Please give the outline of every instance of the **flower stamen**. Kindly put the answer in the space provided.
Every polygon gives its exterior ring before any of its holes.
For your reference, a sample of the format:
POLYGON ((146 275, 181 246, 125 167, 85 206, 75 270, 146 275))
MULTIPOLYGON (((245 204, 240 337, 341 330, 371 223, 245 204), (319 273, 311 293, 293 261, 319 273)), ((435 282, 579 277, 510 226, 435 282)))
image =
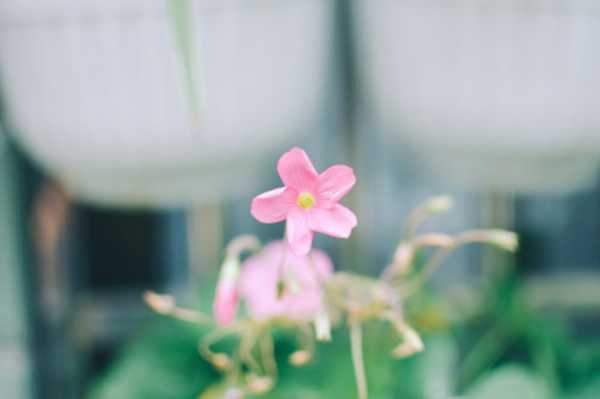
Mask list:
POLYGON ((303 192, 298 196, 297 201, 297 205, 301 208, 306 210, 310 209, 314 206, 316 201, 314 197, 311 193, 307 192, 303 192))

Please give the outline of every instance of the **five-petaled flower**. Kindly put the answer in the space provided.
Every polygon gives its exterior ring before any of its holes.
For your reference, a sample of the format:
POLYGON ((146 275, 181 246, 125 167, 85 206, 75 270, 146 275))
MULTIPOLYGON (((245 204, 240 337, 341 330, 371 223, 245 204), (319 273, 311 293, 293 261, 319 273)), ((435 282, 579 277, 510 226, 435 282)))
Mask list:
POLYGON ((356 217, 352 211, 339 203, 340 199, 350 191, 356 181, 352 168, 344 165, 334 165, 319 175, 305 152, 299 148, 293 148, 280 158, 277 166, 277 170, 284 186, 264 193, 254 198, 251 208, 252 215, 259 221, 263 223, 276 223, 287 219, 286 234, 292 251, 299 256, 306 255, 311 250, 314 231, 339 238, 348 238, 357 223, 356 217))

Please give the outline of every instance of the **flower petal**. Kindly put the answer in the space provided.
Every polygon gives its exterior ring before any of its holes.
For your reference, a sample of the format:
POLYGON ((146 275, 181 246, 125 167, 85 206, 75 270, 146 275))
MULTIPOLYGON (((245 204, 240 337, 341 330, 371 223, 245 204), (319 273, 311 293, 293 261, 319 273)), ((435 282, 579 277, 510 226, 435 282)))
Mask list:
POLYGON ((296 208, 292 208, 289 213, 287 219, 286 233, 290 248, 295 255, 299 256, 303 256, 309 253, 312 246, 313 234, 308 227, 306 211, 296 208))
POLYGON ((259 253, 250 257, 244 261, 241 270, 239 282, 239 292, 240 296, 245 302, 251 316, 260 319, 276 316, 285 313, 284 305, 279 299, 277 290, 278 282, 281 276, 281 266, 286 257, 289 247, 287 242, 277 241, 269 244, 259 253))
POLYGON ((352 211, 340 204, 334 204, 330 209, 318 208, 310 211, 308 219, 308 225, 311 230, 335 237, 340 238, 347 238, 351 235, 352 230, 357 224, 357 219, 352 211))
POLYGON ((312 191, 318 179, 318 174, 304 150, 296 147, 282 155, 278 162, 277 169, 279 175, 284 184, 299 191, 312 191))
POLYGON ((320 197, 334 202, 338 201, 349 192, 356 182, 356 178, 353 169, 345 165, 334 165, 329 168, 318 177, 318 192, 320 197))
POLYGON ((309 268, 316 276, 319 280, 322 279, 329 278, 333 273, 333 264, 330 258, 325 252, 321 250, 315 249, 309 255, 312 268, 309 268))
POLYGON ((251 213, 259 222, 266 223, 276 223, 285 220, 289 209, 293 206, 295 194, 292 190, 282 187, 261 194, 254 198, 251 205, 251 213))
POLYGON ((260 320, 282 316, 288 318, 302 320, 312 320, 323 304, 321 281, 333 275, 333 265, 331 259, 323 251, 313 250, 306 256, 297 256, 290 251, 289 244, 283 241, 277 241, 269 244, 259 253, 246 259, 242 266, 238 286, 240 298, 245 301, 249 316, 260 320), (290 285, 282 292, 277 288, 283 277, 290 285), (296 285, 296 289, 292 289, 292 280, 296 285))

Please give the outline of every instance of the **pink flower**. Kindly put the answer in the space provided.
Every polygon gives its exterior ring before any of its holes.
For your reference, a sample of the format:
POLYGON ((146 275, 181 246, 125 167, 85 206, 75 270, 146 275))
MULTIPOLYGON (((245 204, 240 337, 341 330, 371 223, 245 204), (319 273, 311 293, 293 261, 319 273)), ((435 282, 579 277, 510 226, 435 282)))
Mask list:
POLYGON ((319 250, 313 250, 306 256, 296 256, 283 241, 275 241, 266 246, 260 253, 246 260, 242 265, 239 283, 239 295, 246 303, 249 315, 257 319, 263 319, 280 316, 284 316, 294 319, 311 320, 322 307, 322 297, 321 280, 328 278, 332 274, 333 268, 332 262, 324 252, 319 250))
POLYGON ((277 166, 277 170, 284 186, 264 193, 254 198, 251 208, 252 215, 259 221, 263 223, 275 223, 287 220, 286 232, 288 241, 293 252, 298 255, 306 255, 311 250, 314 231, 339 238, 348 238, 357 223, 356 217, 352 211, 337 202, 350 191, 356 181, 352 168, 344 165, 336 165, 332 166, 322 173, 318 174, 305 152, 299 148, 293 148, 280 158, 277 166))
POLYGON ((221 269, 220 275, 216 290, 215 298, 213 304, 213 312, 218 325, 223 326, 229 325, 236 317, 239 305, 238 294, 238 288, 239 262, 236 260, 226 259, 221 269))

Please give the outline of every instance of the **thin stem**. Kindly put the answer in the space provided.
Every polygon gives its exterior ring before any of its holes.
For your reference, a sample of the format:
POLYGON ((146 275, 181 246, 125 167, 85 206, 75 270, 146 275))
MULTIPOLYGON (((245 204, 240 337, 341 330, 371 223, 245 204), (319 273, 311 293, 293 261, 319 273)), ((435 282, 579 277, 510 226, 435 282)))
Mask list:
POLYGON ((147 290, 143 295, 144 300, 150 308, 159 314, 192 323, 204 325, 213 325, 214 321, 208 316, 194 310, 178 307, 176 305, 174 297, 170 295, 161 295, 147 290))
POLYGON ((452 245, 454 246, 439 249, 430 259, 428 263, 424 266, 421 272, 415 277, 413 281, 405 286, 401 289, 402 296, 409 296, 415 293, 419 289, 420 289, 427 279, 440 267, 443 262, 456 246, 452 245))
POLYGON ((196 311, 188 309, 175 307, 170 315, 175 318, 180 320, 198 324, 213 325, 214 323, 213 319, 208 316, 196 311))
POLYGON ((420 273, 415 277, 413 281, 405 286, 400 288, 404 297, 409 296, 416 292, 435 271, 437 271, 445 259, 457 248, 463 245, 474 243, 484 243, 491 244, 489 234, 490 230, 471 230, 460 234, 454 238, 454 241, 450 244, 444 247, 440 247, 425 265, 420 273))
POLYGON ((216 356, 220 354, 211 350, 211 346, 227 336, 234 335, 238 333, 238 329, 216 329, 211 332, 202 339, 198 348, 200 354, 204 357, 209 361, 216 356))
POLYGON ((243 252, 247 251, 252 252, 258 252, 261 248, 260 242, 256 236, 250 235, 241 235, 229 242, 226 249, 227 255, 233 258, 239 258, 243 252))
POLYGON ((416 235, 418 229, 421 225, 430 215, 430 213, 425 211, 423 208, 417 208, 409 215, 407 221, 406 226, 403 232, 403 237, 410 240, 412 238, 416 235))
MULTIPOLYGON (((404 241, 400 243, 396 250, 397 252, 401 247, 403 245, 409 245, 412 252, 410 262, 414 262, 414 254, 420 250, 427 247, 445 248, 453 245, 455 239, 451 236, 446 234, 433 233, 431 234, 427 234, 416 237, 410 241, 404 241)), ((398 269, 399 265, 393 262, 384 269, 381 275, 383 280, 387 281, 391 281, 400 274, 403 272, 398 269)))
POLYGON ((195 72, 197 69, 194 60, 194 35, 192 31, 194 23, 191 19, 192 13, 190 9, 191 5, 189 0, 173 0, 168 3, 170 14, 170 22, 175 35, 175 39, 179 56, 185 73, 185 88, 188 99, 188 104, 192 113, 192 119, 195 128, 198 126, 200 98, 197 89, 197 75, 195 72))
POLYGON ((356 321, 351 321, 350 324, 351 344, 352 356, 359 399, 368 399, 368 391, 363 357, 362 342, 362 331, 361 324, 356 321))
POLYGON ((259 376, 261 369, 252 352, 256 343, 258 338, 256 332, 250 331, 242 335, 239 348, 239 352, 240 358, 249 368, 253 372, 259 376))
POLYGON ((431 198, 415 209, 409 214, 407 223, 404 232, 405 239, 410 240, 416 235, 418 229, 428 218, 440 213, 447 211, 452 205, 452 199, 447 196, 438 196, 431 198))
POLYGON ((311 329, 309 324, 301 323, 299 329, 300 329, 299 342, 300 347, 305 350, 311 354, 315 353, 315 344, 311 329))
POLYGON ((278 373, 277 364, 275 359, 273 339, 269 330, 267 330, 262 337, 259 342, 262 360, 267 374, 276 379, 278 373))

